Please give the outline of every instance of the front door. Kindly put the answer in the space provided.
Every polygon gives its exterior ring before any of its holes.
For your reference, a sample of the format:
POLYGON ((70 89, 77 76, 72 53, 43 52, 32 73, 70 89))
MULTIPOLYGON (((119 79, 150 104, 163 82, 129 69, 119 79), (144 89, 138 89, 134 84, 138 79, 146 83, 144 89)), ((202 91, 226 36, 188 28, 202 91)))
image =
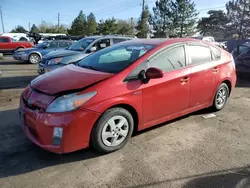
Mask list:
POLYGON ((192 44, 188 46, 188 52, 189 56, 191 73, 190 76, 190 108, 193 108, 209 104, 213 98, 216 90, 217 88, 217 76, 219 72, 218 60, 213 60, 212 52, 208 46, 194 45, 193 46, 192 44))
POLYGON ((159 68, 164 71, 164 77, 159 79, 153 79, 143 86, 142 94, 143 98, 143 112, 144 124, 145 128, 157 123, 163 122, 166 118, 172 116, 176 115, 185 110, 188 109, 189 102, 190 82, 189 78, 190 74, 190 68, 186 68, 186 60, 185 49, 183 45, 179 45, 166 50, 152 57, 149 61, 149 66, 159 68))

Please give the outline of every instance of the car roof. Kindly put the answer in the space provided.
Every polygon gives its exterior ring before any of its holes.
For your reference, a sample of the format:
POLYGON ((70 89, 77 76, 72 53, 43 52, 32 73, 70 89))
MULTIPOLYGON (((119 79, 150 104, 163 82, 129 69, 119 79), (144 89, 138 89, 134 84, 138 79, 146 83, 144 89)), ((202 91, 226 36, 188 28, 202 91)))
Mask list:
POLYGON ((154 38, 152 39, 137 39, 131 40, 124 42, 123 43, 140 44, 154 45, 158 46, 164 44, 170 43, 187 42, 192 41, 203 42, 203 41, 191 38, 154 38))
POLYGON ((94 39, 99 39, 104 38, 102 39, 111 38, 118 38, 131 39, 135 39, 132 37, 124 36, 110 35, 93 35, 95 36, 90 36, 83 38, 85 39, 89 38, 94 39))

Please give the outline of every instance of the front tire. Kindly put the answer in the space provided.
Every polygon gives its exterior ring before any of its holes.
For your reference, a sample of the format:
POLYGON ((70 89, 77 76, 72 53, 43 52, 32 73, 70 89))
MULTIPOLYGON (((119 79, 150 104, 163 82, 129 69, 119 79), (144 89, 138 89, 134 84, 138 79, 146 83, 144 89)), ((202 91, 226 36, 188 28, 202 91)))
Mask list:
POLYGON ((134 126, 134 121, 132 116, 126 109, 117 107, 116 108, 112 108, 106 111, 100 118, 96 123, 92 131, 91 136, 91 142, 95 149, 100 152, 103 153, 108 153, 121 149, 127 143, 133 132, 134 126))
POLYGON ((29 62, 33 64, 38 64, 41 60, 40 56, 38 54, 32 53, 34 54, 30 54, 29 57, 29 62))
POLYGON ((213 105, 213 109, 216 111, 218 111, 222 110, 225 106, 229 96, 229 89, 227 85, 228 84, 222 83, 218 88, 215 95, 213 105))

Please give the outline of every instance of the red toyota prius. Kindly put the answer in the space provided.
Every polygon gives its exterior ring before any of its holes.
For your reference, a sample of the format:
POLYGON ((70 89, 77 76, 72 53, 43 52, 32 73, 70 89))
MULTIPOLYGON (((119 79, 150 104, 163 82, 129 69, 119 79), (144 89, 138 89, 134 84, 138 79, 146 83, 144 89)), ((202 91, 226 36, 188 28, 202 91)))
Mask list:
POLYGON ((80 61, 37 77, 30 84, 23 92, 20 98, 20 115, 24 132, 32 142, 49 151, 57 153, 64 153, 71 152, 85 148, 91 145, 100 152, 107 153, 120 149, 126 144, 134 131, 139 131, 198 110, 209 107, 219 110, 223 109, 232 90, 235 86, 236 82, 235 66, 232 56, 227 52, 209 43, 192 39, 138 39, 117 44, 86 57, 80 61))

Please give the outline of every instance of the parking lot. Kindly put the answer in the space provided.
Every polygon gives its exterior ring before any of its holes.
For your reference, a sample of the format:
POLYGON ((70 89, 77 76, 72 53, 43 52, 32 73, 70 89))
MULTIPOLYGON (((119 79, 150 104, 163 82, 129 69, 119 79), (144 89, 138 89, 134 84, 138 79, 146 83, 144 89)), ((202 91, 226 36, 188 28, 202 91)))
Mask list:
POLYGON ((0 61, 0 69, 2 73, 0 80, 0 188, 23 187, 68 187, 139 187, 179 187, 188 188, 192 187, 215 188, 219 187, 234 188, 241 188, 250 187, 250 112, 250 82, 245 80, 239 80, 225 109, 220 112, 215 113, 216 117, 204 119, 203 115, 211 113, 209 109, 200 111, 181 118, 136 134, 122 150, 106 155, 100 155, 91 149, 87 149, 70 154, 60 155, 53 154, 43 150, 31 143, 21 131, 18 113, 19 96, 22 91, 31 80, 37 76, 37 65, 25 64, 8 57, 0 61))

